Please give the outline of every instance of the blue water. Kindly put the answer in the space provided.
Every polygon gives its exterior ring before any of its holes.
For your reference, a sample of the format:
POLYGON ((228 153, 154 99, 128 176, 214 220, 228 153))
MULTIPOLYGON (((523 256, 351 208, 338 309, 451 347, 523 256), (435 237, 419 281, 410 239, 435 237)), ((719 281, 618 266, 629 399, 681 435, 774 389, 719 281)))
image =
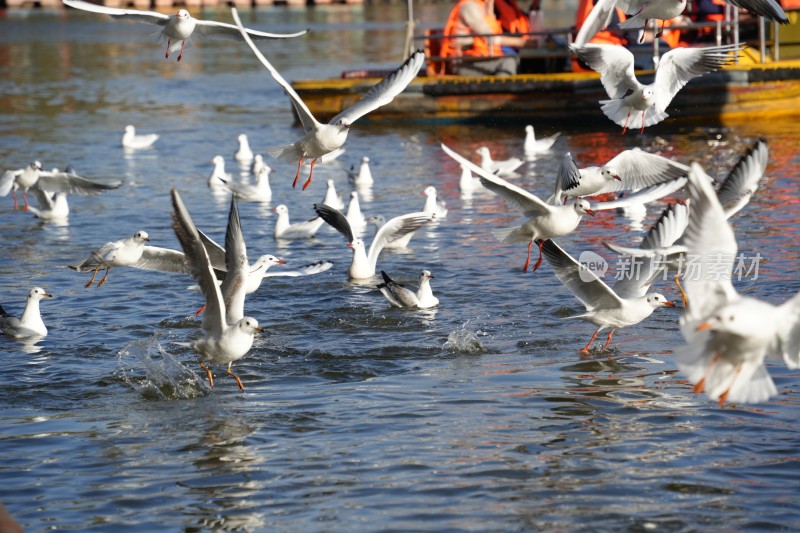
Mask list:
MULTIPOLYGON (((0 500, 27 531, 61 530, 214 531, 498 531, 791 530, 800 527, 797 505, 800 377, 777 360, 766 361, 780 394, 764 404, 720 406, 693 392, 674 364, 679 309, 658 311, 644 323, 617 332, 610 352, 578 353, 593 332, 592 325, 560 319, 583 308, 545 266, 535 273, 521 273, 526 246, 499 244, 491 230, 521 222, 516 213, 488 191, 461 198, 457 167, 438 147, 442 141, 469 157, 483 143, 499 158, 522 154, 522 126, 356 125, 339 160, 317 168, 309 191, 292 190, 293 166, 271 160, 274 196, 270 206, 239 205, 251 256, 274 252, 296 266, 322 259, 335 261, 332 270, 309 279, 274 278, 248 299, 247 309, 266 329, 248 356, 233 365, 247 387, 243 394, 219 366, 213 392, 186 344, 200 333, 194 312, 202 302, 189 277, 115 268, 103 288, 82 288, 89 276, 65 269, 105 242, 146 230, 155 246, 179 247, 170 226, 169 189, 176 186, 201 229, 222 240, 228 200, 215 198, 205 185, 214 154, 223 154, 233 172, 237 134, 245 132, 256 151, 300 137, 287 99, 246 48, 233 43, 198 42, 179 63, 166 61, 148 26, 112 22, 98 15, 9 11, 0 22, 0 159, 3 168, 19 168, 36 158, 47 168, 71 165, 88 179, 125 182, 122 188, 96 197, 71 197, 69 225, 44 225, 0 197, 0 301, 9 312, 20 314, 28 288, 41 285, 56 296, 41 305, 50 334, 35 346, 0 337, 0 500), (343 194, 349 192, 345 170, 368 154, 376 184, 361 206, 366 214, 396 215, 422 208, 424 186, 435 184, 450 210, 445 220, 414 237, 411 253, 383 253, 378 265, 397 279, 413 281, 422 267, 432 270, 440 307, 423 313, 392 309, 370 284, 350 284, 345 276, 350 253, 342 236, 325 227, 316 240, 277 246, 272 237, 275 205, 286 203, 294 220, 310 218, 329 178, 343 194), (125 124, 162 134, 155 148, 126 155, 118 144, 125 124)), ((794 124, 752 121, 719 129, 665 124, 623 136, 611 122, 594 131, 564 122, 554 154, 529 163, 514 183, 542 195, 549 193, 560 156, 568 150, 584 164, 602 163, 622 149, 639 146, 685 161, 700 160, 710 173, 724 174, 756 137, 768 138, 771 159, 763 186, 734 221, 741 252, 764 257, 757 274, 736 285, 746 294, 780 303, 798 291, 798 139, 794 124)), ((335 75, 344 67, 388 67, 398 63, 404 28, 394 23, 399 8, 382 6, 262 10, 244 17, 251 27, 285 32, 312 27, 310 38, 260 46, 288 79, 335 75)), ((560 242, 572 254, 593 250, 615 265, 602 240, 634 244, 662 207, 656 205, 639 223, 606 211, 560 242)), ((671 299, 679 298, 670 282, 657 288, 671 299)), ((228 18, 224 9, 207 17, 228 18)))

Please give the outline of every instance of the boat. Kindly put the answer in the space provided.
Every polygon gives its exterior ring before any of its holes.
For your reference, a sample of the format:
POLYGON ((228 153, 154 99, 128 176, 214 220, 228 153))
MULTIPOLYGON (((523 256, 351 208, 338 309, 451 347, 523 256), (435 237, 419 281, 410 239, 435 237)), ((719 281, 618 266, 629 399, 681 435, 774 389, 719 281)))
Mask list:
MULTIPOLYGON (((502 76, 469 77, 437 73, 437 64, 447 59, 436 55, 436 39, 441 39, 441 30, 433 28, 413 38, 423 42, 427 58, 427 68, 391 103, 365 116, 364 121, 459 123, 523 122, 552 123, 568 120, 575 124, 595 125, 608 122, 597 102, 608 98, 596 73, 591 71, 573 72, 561 67, 551 71, 502 76)), ((672 121, 685 122, 700 121, 709 125, 720 125, 745 120, 795 117, 800 112, 800 11, 788 12, 791 24, 782 26, 766 22, 760 17, 749 22, 758 26, 748 30, 739 19, 713 23, 695 23, 677 27, 683 31, 702 30, 716 36, 717 43, 732 42, 747 46, 740 53, 736 63, 695 79, 679 92, 667 110, 672 121), (751 41, 737 41, 741 29, 743 35, 758 35, 751 41)), ((347 71, 337 79, 298 80, 291 84, 318 119, 327 120, 354 103, 386 73, 378 71, 347 71)), ((575 30, 568 28, 535 33, 537 36, 562 45, 548 48, 521 51, 521 62, 534 61, 538 65, 563 65, 572 59, 567 47, 575 30)), ((642 83, 650 83, 654 70, 636 72, 642 83)), ((660 53, 657 40, 651 48, 638 51, 657 57, 660 53)))

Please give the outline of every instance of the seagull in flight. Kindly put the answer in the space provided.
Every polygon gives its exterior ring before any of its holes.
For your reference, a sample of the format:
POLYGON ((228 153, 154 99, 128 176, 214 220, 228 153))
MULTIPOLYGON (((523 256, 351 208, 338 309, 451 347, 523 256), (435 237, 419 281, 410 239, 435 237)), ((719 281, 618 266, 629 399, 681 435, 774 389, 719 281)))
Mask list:
POLYGON ((598 327, 581 353, 587 354, 600 331, 611 327, 604 348, 608 348, 615 330, 624 327, 636 324, 648 318, 656 308, 676 306, 659 293, 648 292, 652 278, 636 276, 624 277, 611 288, 592 271, 584 267, 580 263, 551 240, 546 240, 541 247, 544 255, 551 265, 557 277, 586 307, 586 313, 566 318, 578 318, 592 323, 598 327))
POLYGON ((350 279, 365 279, 373 277, 376 273, 376 265, 378 257, 386 244, 416 230, 434 219, 435 215, 431 213, 417 212, 399 216, 391 219, 378 230, 367 252, 364 241, 356 236, 347 218, 343 213, 324 204, 314 204, 314 209, 322 219, 342 234, 346 239, 353 252, 352 260, 348 272, 350 279))
POLYGON ((121 186, 120 182, 104 184, 91 181, 72 172, 50 171, 44 171, 42 165, 39 161, 34 161, 22 169, 5 171, 0 179, 0 196, 5 196, 12 192, 15 211, 18 207, 16 193, 17 189, 21 189, 24 202, 23 210, 27 211, 29 207, 27 196, 27 191, 33 187, 51 193, 63 192, 72 194, 85 195, 97 194, 109 190, 115 189, 121 186))
MULTIPOLYGON (((180 50, 177 61, 181 60, 186 40, 195 35, 210 39, 237 41, 242 42, 240 31, 236 26, 225 23, 193 18, 186 9, 180 9, 176 14, 168 15, 152 11, 145 11, 107 7, 79 0, 62 0, 65 5, 80 10, 109 15, 116 19, 156 25, 162 27, 160 38, 167 40, 166 58, 176 51, 180 50)), ((261 40, 290 38, 304 35, 308 30, 287 34, 278 34, 246 29, 247 34, 252 38, 261 40)))
POLYGON ((317 159, 343 146, 350 128, 355 121, 370 112, 391 102, 417 75, 426 57, 422 50, 417 50, 397 69, 372 88, 355 104, 339 113, 326 124, 318 122, 293 88, 258 50, 241 24, 236 8, 232 8, 233 17, 242 32, 242 36, 257 57, 288 95, 301 122, 305 133, 303 138, 292 144, 278 147, 268 150, 274 157, 298 162, 297 171, 293 184, 293 188, 297 184, 304 159, 308 158, 312 160, 308 178, 302 187, 304 191, 312 181, 313 168, 317 159))
POLYGON ((235 378, 239 390, 245 390, 242 381, 231 369, 232 363, 246 355, 252 346, 255 333, 262 331, 255 318, 244 316, 231 324, 225 317, 230 313, 243 315, 247 274, 247 254, 236 203, 232 198, 225 241, 227 275, 221 286, 218 282, 204 243, 177 191, 174 187, 171 192, 173 208, 173 228, 186 256, 189 271, 201 288, 206 302, 202 328, 204 336, 192 343, 192 348, 201 355, 200 367, 206 372, 211 387, 214 387, 212 371, 205 364, 206 360, 227 365, 227 373, 235 378))
POLYGON ((602 111, 612 121, 623 127, 623 135, 629 127, 643 129, 660 122, 669 116, 665 111, 677 93, 692 79, 717 70, 733 61, 740 48, 735 45, 695 48, 680 47, 669 50, 661 57, 653 82, 644 86, 634 75, 634 55, 623 46, 603 44, 586 44, 581 47, 571 45, 570 50, 600 75, 601 82, 610 99, 600 101, 602 111))

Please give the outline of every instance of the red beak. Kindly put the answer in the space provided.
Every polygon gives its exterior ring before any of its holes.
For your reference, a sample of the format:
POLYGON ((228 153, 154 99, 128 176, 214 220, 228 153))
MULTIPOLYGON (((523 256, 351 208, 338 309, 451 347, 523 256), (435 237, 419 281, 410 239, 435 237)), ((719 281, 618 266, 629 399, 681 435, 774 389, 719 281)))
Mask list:
POLYGON ((709 330, 713 327, 712 326, 709 322, 704 322, 700 324, 694 329, 697 331, 704 331, 709 330))
POLYGON ((595 216, 595 212, 594 211, 590 209, 586 209, 585 212, 587 214, 591 216, 595 216))
POLYGON ((676 307, 675 303, 671 302, 672 301, 667 301, 666 303, 665 301, 663 305, 669 307, 676 307))

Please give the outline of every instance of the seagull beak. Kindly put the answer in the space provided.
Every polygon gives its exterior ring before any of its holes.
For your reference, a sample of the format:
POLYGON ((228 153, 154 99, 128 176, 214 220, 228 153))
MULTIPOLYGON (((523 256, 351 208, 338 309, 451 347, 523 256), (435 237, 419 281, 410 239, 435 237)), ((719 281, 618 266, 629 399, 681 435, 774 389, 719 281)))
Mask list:
POLYGON ((41 296, 44 298, 53 298, 53 295, 48 293, 46 293, 41 296))
POLYGON ((663 305, 667 307, 676 307, 675 303, 670 301, 665 301, 663 305))
POLYGON ((585 212, 587 214, 591 216, 595 216, 595 211, 594 211, 590 209, 586 209, 585 212))
POLYGON ((618 181, 622 181, 622 178, 618 175, 613 175, 612 177, 613 179, 618 181))
POLYGON ((259 326, 257 327, 255 327, 254 330, 258 332, 262 332, 263 330, 263 328, 259 326))
POLYGON ((712 326, 710 322, 704 322, 700 324, 695 328, 695 331, 705 331, 709 330, 713 327, 712 326))
POLYGON ((286 261, 282 259, 279 259, 277 262, 277 264, 286 264, 286 261))
POLYGON ((348 243, 347 246, 349 247, 353 247, 353 243, 348 243))

